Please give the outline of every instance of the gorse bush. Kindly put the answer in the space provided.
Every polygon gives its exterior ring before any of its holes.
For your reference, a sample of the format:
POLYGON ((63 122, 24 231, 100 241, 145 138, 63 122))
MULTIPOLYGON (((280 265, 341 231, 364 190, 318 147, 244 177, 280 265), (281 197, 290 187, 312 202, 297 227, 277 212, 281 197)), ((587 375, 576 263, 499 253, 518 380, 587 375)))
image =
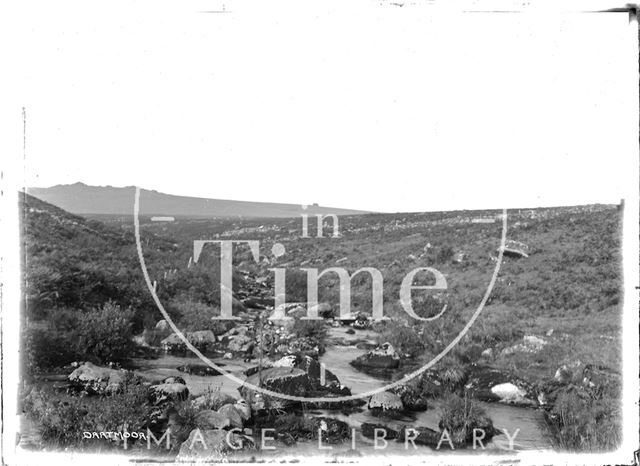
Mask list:
POLYGON ((116 304, 108 302, 101 308, 84 313, 79 317, 77 333, 77 349, 80 354, 85 354, 87 358, 97 360, 97 362, 126 361, 131 355, 134 345, 132 338, 132 323, 133 313, 131 309, 123 310, 116 304))
POLYGON ((180 329, 187 331, 212 330, 217 335, 225 332, 233 326, 233 322, 227 321, 213 320, 213 317, 220 317, 220 310, 216 307, 200 302, 188 300, 189 301, 182 301, 175 299, 171 301, 171 308, 175 311, 176 317, 175 321, 180 329))
MULTIPOLYGON (((99 364, 109 362, 127 362, 134 348, 132 337, 132 324, 133 312, 129 309, 123 310, 116 304, 108 302, 104 306, 81 313, 72 313, 66 310, 61 310, 59 316, 52 318, 48 329, 33 329, 26 332, 24 341, 26 358, 26 368, 29 373, 36 373, 62 366, 76 360, 89 360, 99 364)), ((49 314, 55 314, 54 310, 49 314)))

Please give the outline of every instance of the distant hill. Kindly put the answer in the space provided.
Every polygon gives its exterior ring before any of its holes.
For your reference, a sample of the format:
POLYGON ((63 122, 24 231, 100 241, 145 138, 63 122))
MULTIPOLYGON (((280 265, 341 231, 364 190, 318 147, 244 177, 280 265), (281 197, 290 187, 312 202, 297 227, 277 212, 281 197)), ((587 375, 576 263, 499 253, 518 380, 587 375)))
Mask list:
MULTIPOLYGON (((145 215, 155 215, 191 217, 299 217, 301 213, 318 214, 355 215, 369 213, 362 211, 312 205, 303 210, 302 205, 199 198, 166 194, 151 190, 141 189, 140 202, 140 214, 145 215)), ((66 185, 58 185, 47 188, 26 188, 29 194, 72 213, 82 215, 133 215, 135 187, 91 186, 81 183, 66 185)))

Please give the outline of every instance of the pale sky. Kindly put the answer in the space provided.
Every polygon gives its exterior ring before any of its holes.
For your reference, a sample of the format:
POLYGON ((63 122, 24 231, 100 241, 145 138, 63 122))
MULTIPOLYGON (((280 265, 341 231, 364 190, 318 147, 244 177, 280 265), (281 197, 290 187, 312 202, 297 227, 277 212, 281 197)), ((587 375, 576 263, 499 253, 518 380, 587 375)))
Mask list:
POLYGON ((598 202, 617 203, 625 194, 624 175, 637 164, 637 58, 627 14, 534 14, 447 13, 441 8, 411 5, 396 7, 376 1, 261 1, 225 2, 226 13, 198 13, 223 8, 219 1, 113 1, 98 9, 88 1, 25 2, 23 24, 13 41, 22 43, 16 66, 20 84, 17 94, 28 115, 25 184, 34 187, 78 182, 117 186, 134 185, 169 193, 215 198, 298 203, 384 211, 412 211, 580 204, 598 202))

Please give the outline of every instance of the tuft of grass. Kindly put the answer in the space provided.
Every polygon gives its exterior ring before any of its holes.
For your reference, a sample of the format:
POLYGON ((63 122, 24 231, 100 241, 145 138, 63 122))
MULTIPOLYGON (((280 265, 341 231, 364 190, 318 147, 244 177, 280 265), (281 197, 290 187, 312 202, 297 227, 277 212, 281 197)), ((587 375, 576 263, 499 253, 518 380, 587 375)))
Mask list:
POLYGON ((583 452, 588 451, 597 452, 614 450, 619 447, 621 440, 621 416, 619 399, 607 396, 595 397, 585 390, 577 387, 567 387, 557 398, 553 407, 545 416, 546 421, 554 438, 555 443, 559 448, 574 452, 583 452))
POLYGON ((466 444, 472 440, 474 429, 481 429, 485 434, 486 438, 490 437, 494 434, 493 423, 484 410, 474 401, 465 395, 463 398, 451 393, 445 400, 441 408, 441 415, 439 425, 440 429, 446 430, 450 435, 454 445, 461 446, 466 444))

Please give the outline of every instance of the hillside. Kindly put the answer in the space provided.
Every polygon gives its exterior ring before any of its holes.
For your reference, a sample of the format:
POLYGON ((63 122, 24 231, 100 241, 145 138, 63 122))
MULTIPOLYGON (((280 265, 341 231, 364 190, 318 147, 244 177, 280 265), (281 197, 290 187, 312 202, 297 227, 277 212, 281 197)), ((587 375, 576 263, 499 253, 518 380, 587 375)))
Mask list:
MULTIPOLYGON (((144 288, 135 251, 135 240, 132 233, 77 216, 27 194, 21 194, 20 204, 23 247, 26 315, 33 319, 48 318, 54 309, 65 308, 76 310, 90 309, 111 300, 125 307, 136 306, 137 318, 140 326, 145 312, 152 312, 154 307, 144 288)), ((149 255, 152 264, 157 254, 166 254, 176 246, 170 241, 151 234, 143 234, 143 242, 153 245, 153 250, 149 255)))
MULTIPOLYGON (((339 217, 340 237, 332 237, 328 226, 323 238, 301 236, 301 218, 247 219, 176 218, 173 222, 141 221, 141 241, 145 261, 159 297, 175 324, 189 335, 211 335, 199 341, 210 354, 248 375, 256 358, 269 365, 293 355, 322 361, 353 393, 366 375, 366 386, 396 379, 434 358, 456 337, 481 301, 495 267, 502 226, 500 211, 471 211, 357 215, 339 217), (373 303, 371 280, 364 272, 351 280, 351 320, 337 320, 342 285, 334 274, 319 279, 318 299, 324 309, 321 321, 304 321, 308 269, 322 270, 339 266, 352 275, 362 267, 374 267, 383 276, 382 305, 387 321, 374 323, 370 318, 373 303), (220 248, 208 246, 196 264, 193 260, 193 240, 214 238, 259 241, 258 258, 241 245, 233 251, 233 314, 241 319, 233 322, 212 319, 220 314, 220 248), (400 287, 409 272, 419 267, 435 268, 446 277, 447 291, 426 294, 415 288, 410 301, 419 318, 434 317, 446 302, 448 310, 431 322, 411 317, 399 300, 400 287), (274 311, 274 267, 286 272, 286 301, 295 305, 286 313, 293 318, 287 325, 263 324, 274 311), (395 365, 385 368, 356 366, 386 344, 393 349, 395 365)), ((555 447, 577 451, 612 449, 620 443, 621 322, 620 207, 611 205, 512 210, 508 214, 507 239, 525 244, 527 254, 505 255, 495 286, 483 312, 461 341, 408 391, 396 393, 406 413, 427 402, 432 408, 464 395, 485 402, 541 407, 555 447), (510 389, 507 395, 492 392, 497 386, 510 389), (430 391, 437 380, 442 390, 430 391)), ((189 358, 156 308, 142 278, 131 220, 113 217, 106 223, 85 219, 26 194, 22 198, 27 323, 23 338, 27 372, 37 377, 48 372, 66 374, 74 361, 87 361, 104 366, 117 362, 148 376, 159 373, 184 379, 189 392, 217 387, 235 394, 238 387, 220 374, 192 375, 190 371, 202 369, 189 358)), ((45 441, 78 445, 77 426, 63 424, 74 416, 66 411, 58 417, 63 421, 45 441)), ((68 392, 46 394, 44 405, 78 407, 85 401, 68 392)), ((95 398, 95 418, 84 416, 87 431, 101 430, 108 398, 95 398)), ((259 402, 246 391, 239 392, 250 407, 253 431, 260 431, 259 402)), ((154 410, 139 399, 123 393, 113 400, 154 410)), ((119 411, 107 416, 112 430, 131 415, 119 411)), ((279 422, 298 422, 302 415, 293 406, 279 422)), ((414 286, 432 284, 426 274, 416 275, 414 286)), ((31 404, 31 419, 39 420, 42 413, 31 404)), ((134 419, 145 428, 146 410, 134 419)), ((543 421, 541 412, 535 424, 536 430, 543 421)), ((499 414, 489 406, 488 415, 499 414)))
MULTIPOLYGON (((301 213, 318 214, 352 215, 366 213, 362 211, 313 205, 304 210, 301 205, 291 204, 212 199, 172 195, 150 190, 141 189, 140 213, 144 215, 155 215, 216 218, 221 217, 299 217, 301 213)), ((27 193, 72 213, 84 215, 132 215, 134 201, 135 187, 90 186, 81 183, 66 185, 58 185, 47 188, 27 188, 27 193)))

